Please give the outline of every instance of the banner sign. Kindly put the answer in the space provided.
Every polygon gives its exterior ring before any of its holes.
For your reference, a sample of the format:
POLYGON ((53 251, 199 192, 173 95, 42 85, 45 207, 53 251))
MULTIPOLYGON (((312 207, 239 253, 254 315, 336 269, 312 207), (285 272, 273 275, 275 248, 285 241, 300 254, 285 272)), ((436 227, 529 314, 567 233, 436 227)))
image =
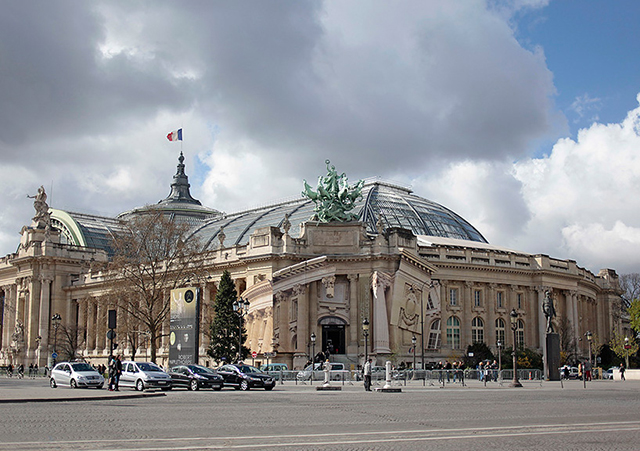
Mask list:
POLYGON ((170 367, 178 365, 194 364, 198 364, 199 336, 199 306, 200 294, 198 288, 189 287, 171 290, 170 319, 170 339, 169 362, 170 367))

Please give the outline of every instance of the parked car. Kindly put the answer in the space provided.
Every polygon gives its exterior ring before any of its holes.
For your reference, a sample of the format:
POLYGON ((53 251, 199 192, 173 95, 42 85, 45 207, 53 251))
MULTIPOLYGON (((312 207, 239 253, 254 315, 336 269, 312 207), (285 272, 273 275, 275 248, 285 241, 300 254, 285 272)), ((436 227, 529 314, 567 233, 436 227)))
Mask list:
POLYGON ((266 372, 271 372, 288 371, 288 367, 287 364, 283 363, 271 363, 269 364, 261 365, 260 370, 266 372))
POLYGON ((221 390, 224 384, 222 376, 218 375, 215 370, 199 365, 192 364, 190 365, 183 365, 172 367, 168 372, 171 378, 173 388, 183 387, 193 391, 197 391, 201 388, 210 388, 217 391, 221 390))
POLYGON ((90 364, 83 362, 60 362, 51 370, 50 385, 53 389, 59 386, 70 386, 71 388, 86 387, 92 387, 100 389, 104 387, 104 377, 97 372, 90 364))
POLYGON ((616 367, 612 367, 607 370, 603 372, 603 379, 606 379, 613 380, 614 370, 618 370, 620 368, 616 367))
POLYGON ((157 365, 151 362, 142 362, 126 361, 122 363, 123 368, 119 383, 119 387, 130 387, 140 391, 150 388, 159 388, 165 391, 172 389, 172 381, 170 376, 157 365))
POLYGON ((559 367, 560 377, 563 379, 578 379, 579 377, 579 371, 577 367, 570 367, 566 365, 560 368, 559 367), (569 374, 567 378, 566 374, 565 369, 568 369, 569 374))
MULTIPOLYGON (((314 380, 324 380, 324 363, 315 363, 308 366, 303 370, 299 372, 296 377, 300 381, 310 380, 313 372, 313 376, 314 380)), ((350 372, 346 370, 344 364, 336 362, 337 363, 331 363, 330 380, 338 381, 339 380, 350 380, 350 372)))
POLYGON ((245 391, 251 388, 263 388, 266 390, 272 390, 276 384, 275 379, 253 366, 242 364, 228 364, 222 366, 217 369, 218 374, 223 378, 225 386, 230 386, 245 391))

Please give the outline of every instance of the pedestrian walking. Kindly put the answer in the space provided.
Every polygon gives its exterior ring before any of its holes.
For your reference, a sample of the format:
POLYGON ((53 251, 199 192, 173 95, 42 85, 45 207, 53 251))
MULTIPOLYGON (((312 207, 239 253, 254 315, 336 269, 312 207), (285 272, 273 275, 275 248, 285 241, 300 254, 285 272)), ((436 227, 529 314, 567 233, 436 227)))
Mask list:
POLYGON ((625 378, 625 367, 624 363, 621 363, 620 366, 619 370, 621 379, 623 381, 627 380, 625 378))
POLYGON ((117 355, 115 362, 115 367, 116 371, 115 376, 115 385, 114 387, 115 391, 119 391, 119 380, 122 373, 122 369, 123 369, 120 355, 117 355))
POLYGON ((363 370, 364 381, 364 385, 365 391, 371 391, 371 365, 372 359, 368 359, 368 360, 365 364, 363 370))
POLYGON ((113 392, 115 384, 116 365, 114 356, 110 356, 109 362, 108 365, 108 390, 113 392))

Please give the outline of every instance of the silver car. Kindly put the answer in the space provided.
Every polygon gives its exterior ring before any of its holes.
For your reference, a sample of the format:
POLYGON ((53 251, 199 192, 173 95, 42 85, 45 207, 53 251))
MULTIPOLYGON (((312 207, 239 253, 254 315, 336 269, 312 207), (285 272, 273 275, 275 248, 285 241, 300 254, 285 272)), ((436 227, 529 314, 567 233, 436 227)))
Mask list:
POLYGON ((94 387, 100 389, 104 387, 104 377, 97 372, 90 364, 83 362, 60 362, 51 370, 50 385, 53 389, 59 386, 70 386, 71 388, 86 387, 94 387))
POLYGON ((172 383, 170 375, 157 365, 151 362, 142 362, 126 361, 122 363, 122 373, 119 380, 119 387, 130 387, 140 391, 150 388, 159 388, 166 391, 172 389, 172 383))

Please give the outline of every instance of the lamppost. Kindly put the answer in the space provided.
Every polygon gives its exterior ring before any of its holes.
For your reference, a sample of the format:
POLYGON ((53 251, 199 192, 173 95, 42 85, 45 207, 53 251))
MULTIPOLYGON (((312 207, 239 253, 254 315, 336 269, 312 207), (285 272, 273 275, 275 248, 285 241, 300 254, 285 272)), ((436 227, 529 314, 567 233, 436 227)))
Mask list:
POLYGON ((311 359, 312 363, 311 368, 311 372, 310 385, 312 385, 313 381, 313 372, 315 368, 315 353, 316 333, 312 332, 310 337, 312 348, 312 357, 311 359))
POLYGON ((585 335, 587 339, 589 354, 589 362, 590 366, 594 366, 592 364, 592 354, 591 347, 592 337, 592 333, 589 331, 588 330, 585 334, 585 335))
POLYGON ((413 348, 413 368, 412 366, 413 372, 413 377, 411 378, 415 379, 416 373, 415 375, 416 365, 416 346, 417 340, 415 336, 416 335, 413 335, 411 340, 413 348))
POLYGON ((625 346, 624 344, 625 351, 625 355, 626 369, 630 368, 629 367, 629 355, 628 357, 630 345, 629 344, 629 338, 627 337, 625 337, 625 346))
POLYGON ((242 336, 243 322, 243 318, 248 312, 249 307, 250 303, 241 297, 232 303, 233 311, 238 315, 239 321, 239 325, 238 348, 238 361, 242 360, 242 336))
POLYGON ((365 364, 368 360, 368 346, 369 326, 369 321, 366 317, 363 321, 362 325, 363 333, 365 340, 365 364))
POLYGON ((498 360, 499 367, 498 369, 500 375, 501 367, 501 353, 502 343, 499 339, 497 342, 498 354, 498 360))
POLYGON ((56 313, 52 316, 51 320, 53 324, 54 330, 54 347, 53 352, 55 356, 53 359, 53 364, 55 364, 57 356, 57 334, 58 328, 62 319, 60 315, 56 313))
POLYGON ((518 381, 517 370, 516 345, 516 333, 518 326, 518 314, 514 307, 510 314, 511 327, 513 334, 513 348, 512 352, 513 364, 513 379, 510 385, 513 388, 522 387, 522 384, 518 381))

